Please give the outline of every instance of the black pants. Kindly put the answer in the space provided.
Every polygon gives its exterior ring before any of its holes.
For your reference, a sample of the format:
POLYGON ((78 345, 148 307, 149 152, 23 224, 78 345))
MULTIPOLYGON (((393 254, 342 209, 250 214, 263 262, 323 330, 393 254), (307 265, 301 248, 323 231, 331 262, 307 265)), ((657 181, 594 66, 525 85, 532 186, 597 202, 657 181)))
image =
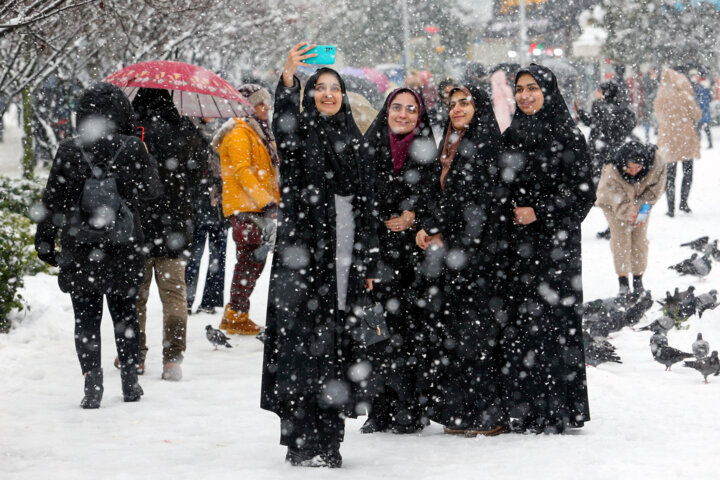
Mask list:
MULTIPOLYGON (((71 294, 71 298, 75 317, 75 340, 76 350, 83 374, 101 366, 101 345, 100 328, 103 311, 103 295, 98 293, 86 293, 82 294, 71 294)), ((136 307, 136 296, 108 295, 106 297, 114 327, 116 346, 121 365, 138 364, 139 344, 139 326, 136 307)))
MULTIPOLYGON (((683 177, 681 187, 680 207, 687 206, 687 203, 691 187, 693 176, 693 160, 682 161, 683 177)), ((675 183, 677 167, 677 162, 667 163, 667 171, 666 194, 669 212, 674 212, 675 194, 675 183)))
POLYGON ((338 448, 344 437, 344 416, 337 408, 324 408, 314 399, 300 397, 287 411, 292 412, 281 418, 281 445, 305 450, 322 451, 327 451, 331 448, 338 448))

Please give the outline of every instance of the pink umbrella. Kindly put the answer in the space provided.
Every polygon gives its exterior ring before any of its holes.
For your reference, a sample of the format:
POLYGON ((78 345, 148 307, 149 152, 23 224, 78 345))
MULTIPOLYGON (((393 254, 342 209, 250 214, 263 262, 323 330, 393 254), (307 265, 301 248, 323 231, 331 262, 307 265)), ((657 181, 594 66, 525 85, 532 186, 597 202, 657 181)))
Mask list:
POLYGON ((386 75, 378 70, 371 68, 362 68, 361 70, 367 79, 371 81, 377 85, 381 93, 386 92, 390 87, 390 82, 386 75))
POLYGON ((103 81, 121 87, 126 95, 132 100, 140 88, 153 88, 170 90, 174 103, 181 115, 201 117, 235 117, 247 115, 253 112, 253 108, 245 98, 229 83, 214 73, 201 67, 177 61, 152 61, 138 63, 124 68, 106 77, 103 81))

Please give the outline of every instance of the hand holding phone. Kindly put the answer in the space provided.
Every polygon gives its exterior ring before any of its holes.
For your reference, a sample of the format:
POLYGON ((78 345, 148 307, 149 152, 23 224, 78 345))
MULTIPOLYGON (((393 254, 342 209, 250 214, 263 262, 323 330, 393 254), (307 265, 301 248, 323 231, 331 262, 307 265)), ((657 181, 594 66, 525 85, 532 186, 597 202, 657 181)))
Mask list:
POLYGON ((318 45, 305 53, 308 54, 314 53, 316 56, 312 58, 308 58, 304 63, 311 64, 320 64, 327 65, 335 63, 336 53, 336 47, 329 45, 318 45))
POLYGON ((306 66, 309 59, 318 55, 316 53, 309 53, 316 45, 305 42, 300 42, 290 49, 286 62, 283 68, 282 76, 283 84, 289 88, 293 86, 293 78, 299 66, 306 66))
POLYGON ((637 225, 644 223, 647 219, 651 208, 651 204, 645 203, 639 208, 634 224, 637 225))

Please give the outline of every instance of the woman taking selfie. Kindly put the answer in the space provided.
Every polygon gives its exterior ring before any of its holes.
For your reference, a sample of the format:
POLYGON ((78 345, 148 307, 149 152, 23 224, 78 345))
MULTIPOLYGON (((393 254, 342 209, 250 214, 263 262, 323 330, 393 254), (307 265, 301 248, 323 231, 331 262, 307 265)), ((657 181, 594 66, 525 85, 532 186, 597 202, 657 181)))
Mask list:
POLYGON ((434 160, 436 148, 427 110, 420 96, 410 88, 399 88, 390 93, 384 105, 365 135, 376 176, 375 185, 375 196, 380 219, 378 231, 381 259, 378 268, 379 282, 374 288, 376 299, 386 307, 388 328, 392 336, 390 341, 371 346, 368 352, 373 362, 373 369, 369 389, 371 406, 368 418, 361 430, 364 434, 389 430, 395 433, 412 433, 423 428, 420 405, 416 396, 417 360, 414 348, 414 335, 418 327, 414 306, 417 295, 416 281, 417 251, 414 242, 415 205, 422 194, 420 179, 422 170, 434 160))
POLYGON ((342 460, 339 450, 344 433, 344 418, 354 416, 353 393, 363 376, 359 374, 348 376, 346 371, 348 354, 344 339, 345 313, 350 311, 365 285, 372 290, 369 268, 374 264, 370 251, 377 252, 376 220, 372 215, 372 169, 363 149, 363 139, 353 119, 344 83, 338 73, 328 68, 320 68, 307 81, 301 102, 300 82, 294 75, 298 67, 316 55, 307 53, 314 45, 300 43, 290 50, 276 93, 273 129, 279 147, 281 190, 276 249, 273 258, 267 310, 261 407, 276 413, 281 418, 281 444, 288 447, 286 461, 295 466, 341 467, 342 460))
POLYGON ((559 89, 555 75, 547 68, 533 64, 517 73, 515 87, 518 109, 509 128, 503 134, 506 151, 501 162, 501 176, 507 187, 508 204, 512 206, 512 217, 508 233, 509 246, 506 294, 508 299, 508 324, 504 331, 503 348, 506 356, 505 395, 509 402, 509 417, 519 419, 510 426, 520 431, 560 433, 567 427, 581 427, 589 418, 580 309, 582 302, 581 239, 580 225, 595 201, 591 163, 584 137, 574 124, 559 89))
POLYGON ((437 338, 428 347, 431 364, 429 375, 430 418, 444 425, 446 434, 479 435, 495 435, 504 431, 507 422, 502 411, 498 343, 503 317, 499 308, 502 304, 497 289, 495 258, 500 217, 497 185, 498 173, 497 163, 501 148, 501 136, 488 94, 474 87, 456 87, 451 91, 449 118, 433 182, 438 186, 441 194, 435 207, 424 216, 416 239, 418 246, 425 249, 434 243, 445 248, 444 267, 440 282, 442 313, 435 325, 435 334, 428 335, 429 339, 437 338))

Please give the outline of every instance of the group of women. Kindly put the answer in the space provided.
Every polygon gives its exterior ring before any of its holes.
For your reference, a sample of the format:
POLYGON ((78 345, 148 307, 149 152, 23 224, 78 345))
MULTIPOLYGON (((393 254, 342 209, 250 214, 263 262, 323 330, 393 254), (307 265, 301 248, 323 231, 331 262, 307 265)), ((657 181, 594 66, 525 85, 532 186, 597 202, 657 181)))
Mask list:
POLYGON ((445 433, 472 436, 513 432, 558 433, 583 426, 589 417, 579 307, 582 303, 580 225, 595 200, 591 162, 584 138, 571 118, 552 71, 534 64, 517 72, 515 84, 516 112, 509 127, 501 134, 487 93, 471 86, 456 85, 450 92, 449 115, 442 139, 436 144, 421 95, 407 87, 392 91, 364 138, 354 123, 343 80, 335 70, 320 67, 302 89, 295 72, 309 57, 312 46, 301 42, 290 50, 276 93, 273 126, 280 154, 281 199, 268 302, 261 405, 281 418, 281 444, 288 447, 286 459, 291 465, 340 467, 345 418, 368 413, 362 432, 416 433, 431 420, 443 424, 445 433), (390 339, 370 346, 357 343, 351 331, 358 306, 368 289, 385 309, 390 339))

